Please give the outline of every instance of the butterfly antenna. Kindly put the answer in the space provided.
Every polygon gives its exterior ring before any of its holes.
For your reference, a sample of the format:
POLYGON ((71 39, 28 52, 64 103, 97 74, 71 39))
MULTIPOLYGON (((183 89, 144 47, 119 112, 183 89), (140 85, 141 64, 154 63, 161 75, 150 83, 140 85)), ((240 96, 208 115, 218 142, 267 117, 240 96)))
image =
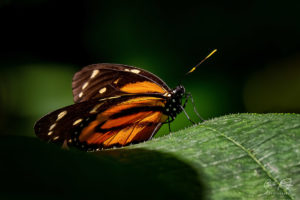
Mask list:
POLYGON ((196 70, 197 66, 198 67, 205 61, 214 54, 217 50, 218 49, 214 49, 213 51, 202 60, 195 66, 189 71, 184 75, 187 75, 191 73, 196 70))

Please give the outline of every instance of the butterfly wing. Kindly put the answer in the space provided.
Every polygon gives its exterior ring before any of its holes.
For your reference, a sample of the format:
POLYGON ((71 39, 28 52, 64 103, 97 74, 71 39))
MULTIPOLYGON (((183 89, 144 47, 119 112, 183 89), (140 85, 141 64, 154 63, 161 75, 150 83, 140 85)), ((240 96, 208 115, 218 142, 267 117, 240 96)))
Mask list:
MULTIPOLYGON (((62 143, 66 140, 70 139, 71 135, 69 135, 77 129, 77 124, 88 118, 92 116, 97 113, 92 111, 100 102, 96 100, 75 104, 59 109, 48 114, 37 121, 34 127, 35 132, 38 137, 45 141, 62 143)), ((104 107, 101 108, 104 109, 104 107)))
POLYGON ((162 80, 153 74, 149 72, 142 69, 126 65, 116 64, 103 63, 101 64, 96 64, 85 67, 74 75, 72 84, 74 101, 75 103, 84 101, 92 99, 100 99, 110 97, 115 97, 134 94, 157 93, 164 94, 171 90, 162 80))
POLYGON ((147 140, 151 138, 158 130, 162 124, 168 117, 162 113, 163 107, 165 104, 165 98, 144 96, 125 96, 119 98, 104 100, 91 100, 75 104, 55 111, 47 115, 38 121, 35 126, 35 131, 38 136, 44 140, 59 143, 68 142, 69 145, 78 147, 85 150, 89 150, 101 148, 110 148, 114 146, 122 146, 147 140))

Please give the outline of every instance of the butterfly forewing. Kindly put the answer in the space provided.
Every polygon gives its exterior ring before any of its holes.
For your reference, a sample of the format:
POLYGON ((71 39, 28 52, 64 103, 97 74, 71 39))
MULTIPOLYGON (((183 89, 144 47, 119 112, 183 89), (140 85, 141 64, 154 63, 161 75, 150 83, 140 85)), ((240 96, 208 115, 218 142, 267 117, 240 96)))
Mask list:
POLYGON ((91 100, 79 103, 57 110, 47 115, 38 121, 35 126, 35 131, 38 136, 46 141, 57 142, 61 143, 66 142, 70 145, 76 146, 85 150, 91 150, 101 148, 109 148, 113 146, 124 146, 129 144, 147 140, 159 129, 161 125, 167 118, 162 111, 166 101, 165 98, 145 96, 126 96, 113 99, 91 100))
POLYGON ((130 66, 118 64, 107 64, 98 64, 92 65, 85 67, 74 75, 72 84, 73 92, 74 102, 81 102, 86 101, 92 99, 100 99, 109 97, 112 98, 120 96, 136 94, 146 94, 157 93, 164 94, 170 91, 170 88, 159 78, 153 74, 142 69, 130 66))

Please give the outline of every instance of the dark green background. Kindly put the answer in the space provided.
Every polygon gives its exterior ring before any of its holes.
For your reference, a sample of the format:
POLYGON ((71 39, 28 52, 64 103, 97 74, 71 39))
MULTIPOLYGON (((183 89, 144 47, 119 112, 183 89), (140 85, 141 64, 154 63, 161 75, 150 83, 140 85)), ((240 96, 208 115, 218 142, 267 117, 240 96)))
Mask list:
MULTIPOLYGON (((35 0, 25 1, 4 0, 0 2, 0 22, 1 26, 0 49, 0 102, 0 133, 6 135, 25 135, 34 137, 33 124, 39 118, 49 112, 72 103, 71 80, 74 73, 86 65, 104 62, 119 63, 141 67, 152 72, 160 77, 171 87, 175 87, 184 74, 216 47, 219 51, 193 73, 183 78, 183 83, 187 90, 193 94, 199 113, 207 119, 231 113, 254 112, 300 112, 300 44, 299 1, 199 1, 195 3, 184 1, 177 3, 173 1, 65 1, 35 0)), ((190 125, 182 113, 172 125, 174 131, 190 125)), ((198 120, 189 104, 187 111, 196 122, 198 120)), ((168 133, 168 129, 164 126, 159 134, 168 133)))

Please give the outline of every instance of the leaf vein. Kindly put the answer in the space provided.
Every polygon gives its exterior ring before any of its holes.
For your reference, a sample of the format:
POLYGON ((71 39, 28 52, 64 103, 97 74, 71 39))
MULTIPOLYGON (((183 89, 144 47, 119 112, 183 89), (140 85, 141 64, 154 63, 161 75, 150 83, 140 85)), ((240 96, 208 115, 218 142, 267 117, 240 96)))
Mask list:
POLYGON ((293 199, 293 198, 289 192, 284 188, 283 188, 278 180, 274 177, 271 174, 266 168, 263 164, 263 163, 259 161, 253 153, 247 149, 241 144, 237 141, 223 133, 219 131, 218 130, 208 126, 202 125, 201 126, 210 130, 222 136, 226 139, 233 143, 238 147, 240 148, 247 153, 252 160, 256 162, 259 166, 274 183, 275 181, 275 183, 283 192, 285 194, 291 199, 293 199))

